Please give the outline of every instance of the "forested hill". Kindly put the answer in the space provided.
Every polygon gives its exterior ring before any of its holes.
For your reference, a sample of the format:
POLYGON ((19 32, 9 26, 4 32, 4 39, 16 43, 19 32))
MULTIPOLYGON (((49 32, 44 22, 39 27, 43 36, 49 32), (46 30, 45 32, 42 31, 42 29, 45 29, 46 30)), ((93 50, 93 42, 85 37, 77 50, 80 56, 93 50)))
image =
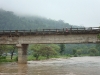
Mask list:
MULTIPOLYGON (((69 28, 73 25, 71 25, 67 23, 65 23, 61 20, 57 21, 53 20, 40 17, 32 16, 33 17, 26 16, 28 17, 24 16, 25 17, 15 15, 13 12, 9 11, 7 11, 0 9, 0 30, 12 30, 19 29, 17 30, 26 29, 33 29, 31 30, 38 29, 48 29, 53 28, 51 29, 62 28, 69 27, 69 28)), ((74 26, 72 27, 76 27, 78 26, 74 26)))

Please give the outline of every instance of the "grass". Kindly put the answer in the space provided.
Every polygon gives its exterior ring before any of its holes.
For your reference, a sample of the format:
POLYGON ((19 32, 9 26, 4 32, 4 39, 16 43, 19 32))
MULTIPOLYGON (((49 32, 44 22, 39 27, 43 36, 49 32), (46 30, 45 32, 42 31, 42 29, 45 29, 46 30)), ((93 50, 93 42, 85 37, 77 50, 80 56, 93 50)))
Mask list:
POLYGON ((35 56, 34 58, 33 55, 28 55, 27 57, 27 61, 34 60, 35 60, 35 56))
POLYGON ((13 56, 12 60, 11 57, 12 56, 6 56, 5 58, 1 58, 0 61, 1 62, 15 62, 16 61, 16 57, 18 56, 13 56))
MULTIPOLYGON (((35 60, 37 59, 32 55, 28 55, 27 58, 28 61, 35 60)), ((38 60, 45 60, 46 58, 47 57, 40 56, 38 60)))
MULTIPOLYGON (((48 59, 53 58, 68 58, 72 56, 60 55, 56 55, 58 56, 53 56, 48 59)), ((35 60, 37 59, 32 55, 28 55, 27 58, 28 61, 35 60)), ((46 60, 47 58, 43 56, 40 56, 38 60, 46 60)))
MULTIPOLYGON (((13 57, 11 60, 11 56, 6 56, 6 58, 0 59, 0 62, 15 62, 19 59, 18 58, 17 56, 13 56, 13 57)), ((59 55, 50 57, 51 58, 69 58, 71 56, 62 55, 59 55)), ((28 55, 27 57, 27 61, 36 60, 36 58, 32 55, 28 55)), ((47 58, 43 56, 40 56, 38 60, 46 60, 47 58)))

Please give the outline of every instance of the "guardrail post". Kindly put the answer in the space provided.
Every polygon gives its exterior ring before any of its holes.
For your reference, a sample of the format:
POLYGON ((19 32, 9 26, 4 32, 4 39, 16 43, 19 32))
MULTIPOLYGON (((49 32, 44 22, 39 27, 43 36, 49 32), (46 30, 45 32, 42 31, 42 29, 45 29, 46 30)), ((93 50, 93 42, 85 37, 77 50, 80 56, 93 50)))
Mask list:
POLYGON ((63 35, 64 33, 64 27, 63 29, 63 35))
POLYGON ((49 29, 49 35, 51 30, 52 29, 49 29))
POLYGON ((5 31, 3 29, 3 34, 5 34, 5 31))
POLYGON ((38 34, 38 29, 36 29, 36 34, 38 34))
POLYGON ((70 35, 72 32, 72 25, 70 29, 70 35))
POLYGON ((10 37, 11 35, 11 29, 10 31, 10 37))
POLYGON ((43 30, 43 35, 44 33, 44 28, 43 30))
POLYGON ((31 28, 30 30, 30 36, 31 34, 31 28))
POLYGON ((15 34, 18 35, 19 35, 18 30, 15 30, 15 34))
POLYGON ((85 29, 84 27, 84 31, 85 33, 85 29))

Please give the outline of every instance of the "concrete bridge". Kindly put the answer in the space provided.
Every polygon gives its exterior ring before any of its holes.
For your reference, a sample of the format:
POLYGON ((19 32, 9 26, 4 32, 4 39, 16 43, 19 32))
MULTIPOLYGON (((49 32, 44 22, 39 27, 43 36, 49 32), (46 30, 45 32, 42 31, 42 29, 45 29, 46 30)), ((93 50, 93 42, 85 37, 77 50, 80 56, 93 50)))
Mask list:
POLYGON ((100 28, 98 27, 90 27, 88 28, 71 28, 55 29, 50 29, 34 30, 0 30, 0 44, 16 44, 16 46, 18 49, 18 63, 27 63, 27 50, 28 44, 35 44, 39 43, 37 44, 42 43, 44 44, 49 43, 99 43, 100 41, 98 38, 98 36, 100 32, 100 28))

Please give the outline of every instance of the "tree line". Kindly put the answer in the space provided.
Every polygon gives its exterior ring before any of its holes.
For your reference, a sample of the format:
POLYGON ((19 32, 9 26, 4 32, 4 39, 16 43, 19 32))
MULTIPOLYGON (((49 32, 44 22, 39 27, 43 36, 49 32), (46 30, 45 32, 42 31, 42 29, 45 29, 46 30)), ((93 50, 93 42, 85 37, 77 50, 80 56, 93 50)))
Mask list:
MULTIPOLYGON (((31 52, 29 53, 32 53, 28 55, 32 55, 35 59, 35 60, 39 60, 40 57, 44 57, 46 59, 53 58, 61 56, 71 57, 84 56, 100 56, 100 44, 33 44, 29 45, 29 47, 27 53, 31 52)), ((9 53, 12 55, 10 56, 12 61, 13 55, 14 51, 17 55, 17 49, 15 45, 0 45, 0 58, 5 54, 4 58, 5 57, 6 57, 8 52, 9 53)))
POLYGON ((31 45, 30 50, 34 51, 33 52, 33 54, 36 58, 37 60, 39 57, 40 56, 45 56, 47 58, 52 57, 56 57, 60 55, 60 56, 64 56, 63 55, 67 57, 71 57, 72 55, 72 57, 83 56, 100 56, 100 44, 47 44, 49 45, 45 44, 33 44, 35 45, 31 45))

